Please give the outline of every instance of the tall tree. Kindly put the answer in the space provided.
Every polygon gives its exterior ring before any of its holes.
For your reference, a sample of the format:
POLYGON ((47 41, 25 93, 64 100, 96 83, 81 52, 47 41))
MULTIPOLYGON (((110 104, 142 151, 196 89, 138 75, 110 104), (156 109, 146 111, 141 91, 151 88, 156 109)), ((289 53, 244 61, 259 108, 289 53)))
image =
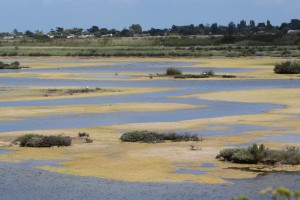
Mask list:
POLYGON ((99 27, 97 26, 92 26, 91 28, 87 29, 88 32, 93 34, 99 31, 99 27))
POLYGON ((211 33, 214 35, 221 33, 220 32, 219 27, 217 23, 213 23, 210 28, 211 29, 211 33))
POLYGON ((137 34, 143 33, 142 32, 142 28, 140 24, 132 24, 129 28, 129 30, 137 34))
POLYGON ((230 35, 232 35, 236 33, 236 24, 234 22, 230 22, 228 25, 227 33, 230 35))
POLYGON ((272 30, 273 29, 273 25, 271 24, 270 20, 267 20, 267 27, 266 27, 268 31, 272 30))
POLYGON ((250 20, 250 28, 255 28, 255 21, 254 20, 250 20))

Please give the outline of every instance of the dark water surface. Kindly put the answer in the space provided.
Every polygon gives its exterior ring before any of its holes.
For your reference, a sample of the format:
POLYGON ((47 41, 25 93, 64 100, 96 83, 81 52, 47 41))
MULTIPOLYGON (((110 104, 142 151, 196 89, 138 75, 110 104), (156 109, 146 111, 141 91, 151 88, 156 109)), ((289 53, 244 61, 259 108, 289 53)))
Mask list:
POLYGON ((261 197, 258 192, 266 188, 273 187, 275 188, 283 185, 291 189, 295 190, 300 187, 300 175, 297 173, 272 173, 252 179, 230 180, 233 184, 211 185, 194 183, 189 181, 177 183, 143 183, 127 182, 94 178, 92 177, 80 177, 49 172, 35 169, 30 166, 25 166, 22 164, 0 163, 0 195, 1 199, 6 200, 12 199, 17 200, 39 199, 48 200, 58 199, 63 200, 80 200, 84 199, 95 200, 101 199, 108 200, 121 200, 125 199, 136 200, 183 200, 181 199, 194 200, 204 199, 211 200, 229 200, 233 197, 239 196, 243 194, 249 196, 252 200, 265 199, 272 199, 269 197, 261 197))

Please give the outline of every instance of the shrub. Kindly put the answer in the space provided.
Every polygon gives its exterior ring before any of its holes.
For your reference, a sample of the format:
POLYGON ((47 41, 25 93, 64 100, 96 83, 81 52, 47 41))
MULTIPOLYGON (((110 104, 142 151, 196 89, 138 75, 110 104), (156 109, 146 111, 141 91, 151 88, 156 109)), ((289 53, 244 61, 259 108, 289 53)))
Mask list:
POLYGON ((166 74, 169 75, 181 75, 182 73, 182 71, 181 70, 174 67, 170 67, 166 69, 166 74))
POLYGON ((211 76, 204 74, 199 74, 201 75, 193 74, 183 74, 179 75, 175 75, 174 77, 175 79, 179 79, 194 78, 208 78, 211 76))
POLYGON ((164 141, 160 134, 156 133, 157 132, 145 131, 133 131, 131 132, 127 132, 122 135, 120 139, 124 142, 138 142, 153 143, 164 142, 164 141))
POLYGON ((83 132, 79 132, 78 135, 80 137, 89 137, 89 133, 83 132))
POLYGON ((215 157, 218 159, 224 159, 226 161, 230 161, 232 160, 232 156, 240 150, 241 149, 236 149, 228 148, 223 150, 215 157))
POLYGON ((284 150, 271 150, 267 148, 266 149, 264 145, 257 145, 255 144, 250 147, 246 148, 242 148, 230 149, 232 148, 222 150, 217 156, 216 158, 219 159, 236 163, 251 164, 255 164, 260 163, 272 165, 279 164, 295 165, 299 165, 300 163, 300 153, 296 147, 289 148, 284 150))
POLYGON ((299 74, 300 72, 300 61, 286 61, 284 62, 283 62, 276 64, 274 68, 274 72, 278 74, 299 74))
POLYGON ((86 143, 93 143, 93 140, 89 138, 86 138, 86 143))
POLYGON ((70 137, 68 136, 45 136, 33 134, 26 134, 26 135, 18 137, 15 141, 16 142, 20 142, 20 146, 23 147, 46 147, 59 146, 57 147, 64 146, 70 146, 72 141, 70 137))
POLYGON ((20 64, 18 61, 13 62, 9 64, 3 63, 5 62, 0 61, 0 69, 21 69, 20 64))
POLYGON ((222 75, 222 78, 236 78, 238 76, 227 74, 226 75, 222 75))
POLYGON ((208 71, 204 71, 202 74, 210 76, 214 76, 215 74, 216 73, 212 70, 206 70, 208 71))
POLYGON ((35 134, 27 134, 22 136, 21 136, 16 139, 15 139, 14 143, 15 143, 19 142, 21 147, 23 147, 27 145, 28 141, 32 139, 33 138, 38 138, 43 137, 43 136, 35 134))
POLYGON ((124 142, 136 142, 155 143, 161 143, 167 140, 174 142, 191 141, 200 141, 204 140, 202 138, 195 134, 186 133, 182 134, 173 132, 171 133, 160 133, 152 131, 143 130, 141 131, 133 131, 124 133, 121 137, 120 140, 124 142))
POLYGON ((257 163, 257 159, 256 161, 255 157, 249 150, 245 149, 241 149, 235 153, 231 156, 231 161, 235 163, 250 164, 255 164, 257 163))

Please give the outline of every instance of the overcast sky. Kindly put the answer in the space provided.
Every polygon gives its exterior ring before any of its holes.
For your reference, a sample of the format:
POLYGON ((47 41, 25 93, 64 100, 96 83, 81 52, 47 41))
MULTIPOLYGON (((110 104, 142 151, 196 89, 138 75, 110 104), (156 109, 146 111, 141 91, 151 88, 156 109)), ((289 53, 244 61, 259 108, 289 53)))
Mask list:
POLYGON ((51 28, 60 27, 71 28, 75 27, 86 28, 90 28, 93 24, 101 27, 121 29, 135 23, 141 24, 144 30, 152 27, 159 28, 168 28, 174 25, 202 24, 217 22, 220 24, 225 25, 232 21, 238 23, 242 18, 248 21, 252 19, 258 22, 264 22, 269 19, 272 24, 278 25, 283 22, 287 22, 294 18, 300 18, 300 0, 0 0, 0 32, 7 31, 11 31, 16 27, 19 31, 32 30, 42 30, 47 33, 51 28))

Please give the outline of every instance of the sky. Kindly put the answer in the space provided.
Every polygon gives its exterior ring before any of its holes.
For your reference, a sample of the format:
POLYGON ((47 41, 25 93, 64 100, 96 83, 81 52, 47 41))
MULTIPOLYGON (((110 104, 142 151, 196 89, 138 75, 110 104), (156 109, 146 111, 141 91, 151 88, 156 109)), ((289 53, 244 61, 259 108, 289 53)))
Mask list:
POLYGON ((283 22, 288 22, 292 19, 300 19, 300 0, 0 0, 0 32, 10 32, 15 28, 20 31, 32 30, 30 31, 40 30, 47 32, 57 27, 72 28, 76 27, 87 29, 94 25, 103 28, 114 28, 121 30, 128 27, 132 24, 139 24, 146 30, 152 28, 169 28, 173 25, 207 24, 211 24, 215 22, 222 25, 226 25, 232 21, 236 23, 243 19, 248 22, 252 19, 256 22, 265 22, 269 19, 273 25, 279 25, 283 22))

